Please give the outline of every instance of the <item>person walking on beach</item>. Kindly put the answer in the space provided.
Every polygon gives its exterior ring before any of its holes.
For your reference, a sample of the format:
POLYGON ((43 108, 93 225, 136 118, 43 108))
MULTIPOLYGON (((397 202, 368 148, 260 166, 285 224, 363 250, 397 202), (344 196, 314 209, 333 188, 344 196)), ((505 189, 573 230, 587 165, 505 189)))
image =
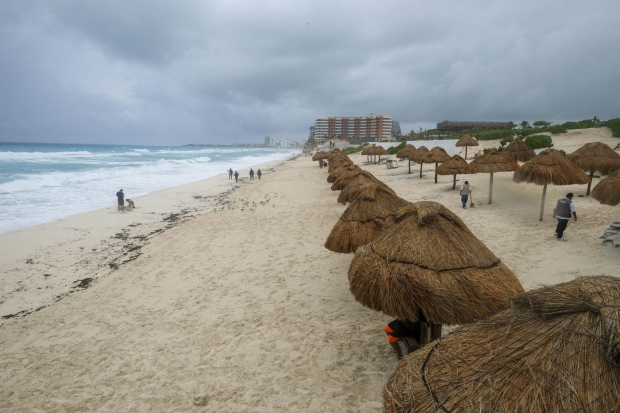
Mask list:
POLYGON ((229 180, 232 180, 233 176, 233 171, 231 167, 228 171, 229 175, 229 180))
POLYGON ((469 196, 472 192, 472 189, 468 181, 465 181, 465 182, 461 187, 460 191, 462 206, 465 210, 469 196))
POLYGON ((572 201, 573 193, 568 193, 565 198, 558 200, 555 205, 553 214, 554 218, 557 218, 558 222, 555 233, 558 241, 567 241, 563 238, 563 234, 567 226, 572 214, 576 223, 577 219, 576 209, 572 201))
POLYGON ((255 179, 254 178, 254 172, 252 168, 251 168, 249 173, 250 179, 251 180, 255 179))
POLYGON ((118 210, 121 211, 123 210, 124 206, 124 196, 123 189, 120 189, 116 194, 118 202, 118 210))
POLYGON ((238 182, 238 177, 239 175, 237 171, 235 171, 234 175, 236 183, 238 182))
POLYGON ((260 181, 262 173, 260 169, 259 170, 258 168, 257 173, 258 178, 260 181))

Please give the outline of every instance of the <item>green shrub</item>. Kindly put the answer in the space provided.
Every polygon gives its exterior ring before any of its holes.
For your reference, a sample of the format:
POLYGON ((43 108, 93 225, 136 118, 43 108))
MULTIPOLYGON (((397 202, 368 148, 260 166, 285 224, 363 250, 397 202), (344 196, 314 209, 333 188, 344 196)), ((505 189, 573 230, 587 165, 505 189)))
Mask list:
POLYGON ((553 147, 553 145, 551 137, 546 135, 531 135, 525 139, 524 143, 532 149, 536 149, 547 148, 553 147))
POLYGON ((605 122, 606 126, 610 128, 612 131, 612 136, 620 138, 620 118, 615 118, 609 120, 605 122))
POLYGON ((343 152, 348 155, 360 152, 367 146, 368 146, 368 143, 365 143, 361 145, 356 147, 351 147, 351 146, 344 149, 343 152))
POLYGON ((557 125, 555 125, 545 129, 547 130, 545 131, 552 133, 552 134, 567 133, 567 128, 566 130, 563 126, 557 125))
POLYGON ((562 151, 561 149, 557 151, 560 152, 562 155, 567 156, 567 153, 563 150, 562 151))
POLYGON ((400 151, 402 149, 406 146, 406 142, 402 142, 400 145, 391 147, 387 149, 388 154, 393 155, 400 151))
POLYGON ((506 129, 493 129, 477 132, 466 132, 473 136, 478 138, 478 140, 490 140, 501 139, 513 136, 513 131, 506 129))
POLYGON ((500 140, 500 147, 503 151, 503 147, 514 140, 514 137, 512 136, 508 136, 500 140))
POLYGON ((575 129, 579 129, 592 128, 597 126, 595 122, 592 120, 581 120, 583 121, 573 122, 567 122, 561 125, 563 128, 568 130, 575 129))

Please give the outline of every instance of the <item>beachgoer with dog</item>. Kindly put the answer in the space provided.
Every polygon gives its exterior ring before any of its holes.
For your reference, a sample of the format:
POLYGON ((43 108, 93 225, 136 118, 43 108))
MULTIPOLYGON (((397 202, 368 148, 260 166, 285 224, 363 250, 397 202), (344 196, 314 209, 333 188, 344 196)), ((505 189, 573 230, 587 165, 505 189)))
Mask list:
POLYGON ((119 189, 121 190, 116 193, 118 204, 118 210, 121 211, 124 209, 124 196, 123 189, 119 189))

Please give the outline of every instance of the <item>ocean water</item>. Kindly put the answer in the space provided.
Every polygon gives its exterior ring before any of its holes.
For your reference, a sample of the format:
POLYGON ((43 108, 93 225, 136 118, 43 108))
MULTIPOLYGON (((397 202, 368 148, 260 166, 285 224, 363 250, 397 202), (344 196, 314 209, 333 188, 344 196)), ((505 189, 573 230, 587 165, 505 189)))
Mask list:
POLYGON ((289 156, 297 151, 263 148, 156 146, 42 144, 0 143, 0 233, 11 231, 108 206, 115 203, 115 193, 122 187, 127 197, 133 198, 159 190, 208 178, 225 172, 230 168, 236 170, 289 156))

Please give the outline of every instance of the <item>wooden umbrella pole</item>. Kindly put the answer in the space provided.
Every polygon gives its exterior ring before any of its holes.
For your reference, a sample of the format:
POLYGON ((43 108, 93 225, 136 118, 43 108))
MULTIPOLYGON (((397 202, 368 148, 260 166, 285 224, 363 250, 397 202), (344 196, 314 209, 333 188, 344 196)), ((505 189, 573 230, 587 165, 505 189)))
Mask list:
POLYGON ((490 179, 489 196, 489 204, 492 204, 492 200, 493 182, 493 174, 491 171, 490 175, 490 179))
POLYGON ((437 183, 437 171, 436 173, 438 163, 436 161, 435 176, 435 183, 437 183))
POLYGON ((544 205, 547 187, 547 183, 545 183, 544 186, 542 195, 542 199, 541 204, 539 221, 543 221, 544 205))
POLYGON ((411 174, 411 162, 412 161, 408 160, 409 174, 411 174))
POLYGON ((456 174, 454 174, 453 177, 453 190, 455 189, 456 183, 456 174))
POLYGON ((466 160, 467 158, 467 148, 469 147, 465 146, 466 150, 465 157, 466 160))
POLYGON ((420 161, 420 178, 422 178, 422 170, 423 162, 420 161))
POLYGON ((590 194, 591 185, 593 177, 594 172, 593 169, 590 173, 589 178, 590 176, 590 182, 588 184, 586 196, 589 196, 590 194))

